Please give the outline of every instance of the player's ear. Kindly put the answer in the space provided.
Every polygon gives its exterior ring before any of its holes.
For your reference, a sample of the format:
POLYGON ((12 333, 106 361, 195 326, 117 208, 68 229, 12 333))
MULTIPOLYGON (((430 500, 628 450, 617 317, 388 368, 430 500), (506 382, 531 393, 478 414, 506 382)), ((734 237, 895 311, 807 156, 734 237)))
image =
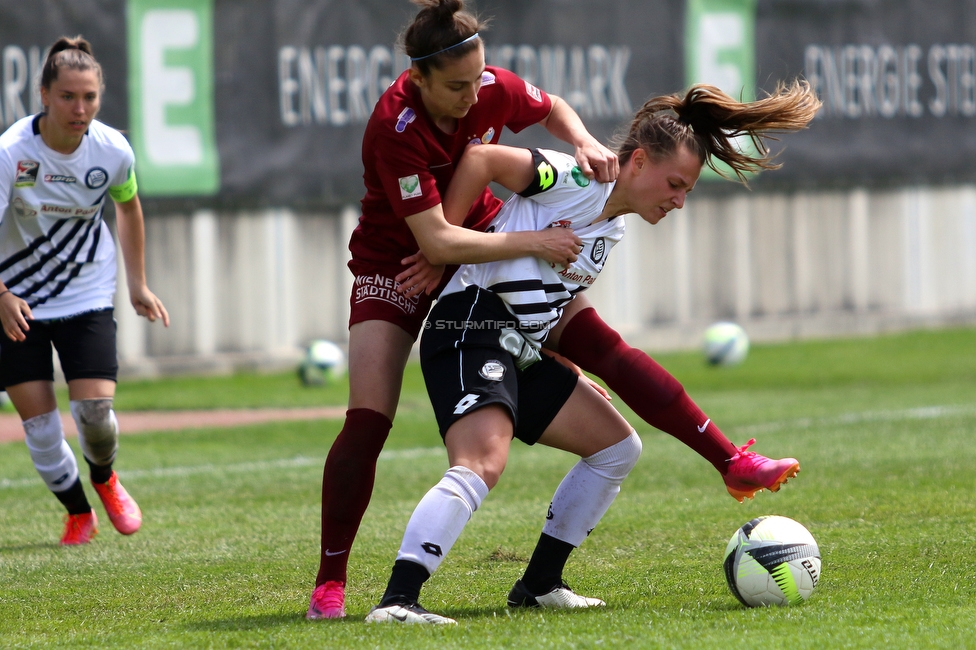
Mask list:
POLYGON ((413 65, 408 69, 408 74, 411 81, 419 88, 424 88, 426 85, 426 79, 417 67, 413 65))
POLYGON ((647 154, 641 147, 637 147, 631 154, 631 163, 636 171, 640 171, 647 163, 647 154))

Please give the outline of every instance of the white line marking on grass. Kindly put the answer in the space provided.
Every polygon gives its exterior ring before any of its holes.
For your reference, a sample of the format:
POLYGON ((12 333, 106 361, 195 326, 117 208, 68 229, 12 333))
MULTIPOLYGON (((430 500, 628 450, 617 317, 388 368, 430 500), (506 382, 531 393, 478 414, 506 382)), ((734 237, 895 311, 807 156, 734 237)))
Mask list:
POLYGON ((729 428, 741 433, 767 432, 789 429, 803 429, 815 427, 838 426, 843 426, 871 422, 886 422, 935 419, 972 415, 976 415, 976 406, 931 406, 885 411, 868 411, 857 413, 848 413, 832 417, 820 418, 802 418, 790 421, 772 422, 729 428))
MULTIPOLYGON (((293 458, 230 464, 226 465, 210 464, 145 469, 118 470, 120 478, 127 478, 187 476, 201 474, 230 474, 256 472, 285 468, 320 467, 324 465, 325 459, 299 456, 293 458)), ((417 448, 398 450, 382 451, 378 460, 383 461, 411 460, 420 458, 440 456, 446 454, 442 446, 434 448, 417 448)), ((28 487, 36 487, 39 483, 39 478, 34 477, 27 479, 0 479, 0 489, 12 489, 28 487)))

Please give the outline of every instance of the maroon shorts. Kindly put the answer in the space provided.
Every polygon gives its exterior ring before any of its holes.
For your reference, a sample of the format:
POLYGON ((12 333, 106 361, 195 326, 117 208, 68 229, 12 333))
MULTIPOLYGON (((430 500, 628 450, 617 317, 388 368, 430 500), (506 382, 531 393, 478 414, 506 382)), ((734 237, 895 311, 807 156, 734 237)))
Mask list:
POLYGON ((392 323, 404 329, 415 341, 434 299, 431 295, 426 294, 413 298, 406 298, 396 291, 398 284, 394 278, 406 268, 400 264, 382 265, 353 259, 349 261, 348 266, 353 274, 354 280, 350 300, 350 327, 356 323, 373 320, 379 320, 392 323))

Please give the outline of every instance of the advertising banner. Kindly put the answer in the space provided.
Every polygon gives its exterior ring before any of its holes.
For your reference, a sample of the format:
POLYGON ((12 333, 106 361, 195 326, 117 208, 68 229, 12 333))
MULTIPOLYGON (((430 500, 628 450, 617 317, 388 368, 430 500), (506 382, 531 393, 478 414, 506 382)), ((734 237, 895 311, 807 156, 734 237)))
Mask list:
MULTIPOLYGON (((651 95, 681 91, 697 81, 713 84, 746 101, 798 76, 807 77, 825 104, 808 132, 785 135, 775 147, 784 169, 755 178, 754 189, 976 181, 976 1, 940 1, 937 10, 926 0, 483 0, 469 6, 491 23, 482 35, 488 64, 511 69, 531 83, 568 101, 595 136, 606 142, 651 95)), ((135 149, 142 197, 229 208, 280 205, 326 209, 358 201, 363 193, 360 149, 364 128, 377 98, 409 62, 396 46, 398 36, 418 8, 405 0, 40 0, 32 3, 0 1, 0 127, 40 110, 36 83, 45 50, 58 36, 81 34, 90 40, 104 69, 106 86, 100 119, 124 131, 135 149)), ((502 143, 566 148, 537 126, 518 134, 502 133, 502 143)), ((722 187, 713 174, 704 174, 702 187, 722 187)))

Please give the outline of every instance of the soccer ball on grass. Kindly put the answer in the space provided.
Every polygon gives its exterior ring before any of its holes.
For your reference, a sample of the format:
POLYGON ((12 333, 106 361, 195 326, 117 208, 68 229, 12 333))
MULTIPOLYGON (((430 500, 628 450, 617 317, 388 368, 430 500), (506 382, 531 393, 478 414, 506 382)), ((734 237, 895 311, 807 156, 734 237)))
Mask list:
POLYGON ((724 559, 724 572, 729 588, 739 601, 748 607, 776 605, 798 605, 810 597, 819 580, 821 569, 821 555, 815 539, 803 525, 787 517, 771 515, 759 517, 750 521, 737 530, 728 543, 724 559))
POLYGON ((717 322, 708 327, 705 332, 703 349, 706 359, 710 364, 727 366, 736 365, 745 360, 749 350, 749 339, 742 327, 735 323, 729 322, 717 322))
POLYGON ((342 378, 346 370, 346 358, 342 350, 334 343, 324 340, 315 340, 309 346, 305 356, 299 368, 299 375, 302 382, 306 386, 328 384, 342 378))

